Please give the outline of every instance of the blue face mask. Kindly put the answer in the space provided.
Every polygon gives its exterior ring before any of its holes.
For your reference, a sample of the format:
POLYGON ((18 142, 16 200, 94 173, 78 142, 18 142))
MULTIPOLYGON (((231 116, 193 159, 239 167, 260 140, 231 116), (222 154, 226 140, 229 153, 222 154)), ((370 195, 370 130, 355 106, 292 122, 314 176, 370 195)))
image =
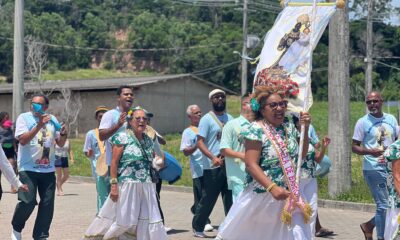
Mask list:
POLYGON ((41 104, 36 103, 32 103, 31 105, 34 112, 37 113, 41 114, 45 114, 45 112, 43 110, 43 105, 41 104))

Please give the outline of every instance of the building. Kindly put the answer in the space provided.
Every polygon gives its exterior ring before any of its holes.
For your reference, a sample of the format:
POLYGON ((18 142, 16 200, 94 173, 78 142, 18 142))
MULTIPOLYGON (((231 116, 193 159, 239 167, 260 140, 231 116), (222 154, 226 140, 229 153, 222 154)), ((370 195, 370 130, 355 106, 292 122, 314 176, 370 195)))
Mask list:
MULTIPOLYGON (((76 124, 72 125, 70 128, 82 134, 93 128, 95 123, 94 118, 94 109, 99 105, 104 105, 113 109, 116 105, 116 89, 121 85, 129 85, 133 87, 135 97, 134 106, 140 105, 150 112, 155 113, 151 124, 161 133, 171 133, 180 132, 190 124, 186 115, 186 107, 191 104, 196 104, 200 106, 204 113, 210 110, 210 104, 208 98, 208 93, 215 88, 221 88, 229 94, 234 94, 236 93, 217 85, 204 80, 190 74, 180 74, 178 75, 165 75, 146 77, 130 77, 107 79, 93 79, 58 81, 46 81, 41 87, 36 83, 29 82, 25 84, 26 101, 24 107, 26 111, 29 109, 29 99, 31 94, 37 92, 41 89, 45 93, 49 93, 50 103, 49 112, 57 116, 61 121, 65 121, 67 113, 75 111, 79 106, 79 99, 81 104, 81 108, 77 117, 76 124), (70 109, 65 108, 65 102, 69 102, 70 109)), ((0 111, 12 112, 12 84, 2 84, 0 87, 0 111)))

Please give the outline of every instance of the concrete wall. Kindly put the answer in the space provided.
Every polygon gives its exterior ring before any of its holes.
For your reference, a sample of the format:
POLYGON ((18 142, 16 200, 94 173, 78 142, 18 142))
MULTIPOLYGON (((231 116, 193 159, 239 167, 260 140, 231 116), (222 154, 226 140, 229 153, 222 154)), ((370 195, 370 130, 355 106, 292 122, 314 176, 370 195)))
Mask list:
MULTIPOLYGON (((189 121, 186 115, 186 109, 188 105, 195 104, 199 105, 205 115, 211 109, 211 105, 208 99, 208 94, 214 87, 193 78, 187 78, 183 79, 176 79, 143 85, 134 91, 135 97, 134 106, 140 105, 150 112, 154 114, 151 124, 162 134, 181 132, 189 125, 189 121)), ((96 122, 94 118, 94 111, 97 106, 104 105, 110 108, 116 107, 117 102, 116 87, 115 89, 84 91, 80 91, 82 106, 78 119, 78 129, 79 133, 83 134, 96 126, 96 122)), ((64 101, 59 92, 54 92, 50 97, 50 103, 49 112, 59 117, 62 115, 64 107, 64 101)), ((12 112, 12 94, 0 94, 0 111, 12 112)), ((25 109, 29 110, 29 98, 25 102, 25 109)))

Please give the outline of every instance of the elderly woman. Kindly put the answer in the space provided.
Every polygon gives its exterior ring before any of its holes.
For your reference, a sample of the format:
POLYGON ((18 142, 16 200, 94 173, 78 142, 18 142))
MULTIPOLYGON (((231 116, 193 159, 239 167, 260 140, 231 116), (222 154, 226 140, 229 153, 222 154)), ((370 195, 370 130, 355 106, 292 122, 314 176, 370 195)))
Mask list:
MULTIPOLYGON (((152 162, 155 156, 153 146, 153 142, 144 132, 147 125, 147 119, 145 111, 141 107, 137 107, 130 110, 127 117, 128 123, 128 127, 126 131, 117 132, 109 141, 112 145, 113 153, 110 171, 110 177, 111 189, 109 197, 96 218, 89 227, 85 234, 84 239, 116 239, 123 235, 124 239, 151 240, 162 240, 167 238, 157 204, 155 183, 154 182, 154 173, 152 169, 152 162)), ((163 166, 163 160, 158 159, 158 164, 163 166)))
POLYGON ((387 209, 384 239, 391 240, 400 240, 400 224, 399 226, 400 218, 400 163, 400 140, 397 140, 388 147, 384 153, 384 156, 388 162, 387 169, 389 173, 388 179, 389 201, 389 208, 387 209))
MULTIPOLYGON (((251 101, 252 110, 256 113, 256 121, 242 131, 245 141, 245 163, 248 174, 246 182, 246 187, 230 210, 220 229, 217 239, 231 240, 254 239, 278 239, 286 240, 299 239, 311 239, 311 230, 304 222, 309 220, 311 215, 310 208, 301 198, 298 190, 299 188, 295 180, 295 167, 299 150, 297 139, 299 134, 293 123, 288 121, 285 115, 288 102, 285 98, 285 92, 278 87, 258 86, 251 101)), ((307 113, 302 113, 299 121, 304 124, 307 132, 311 116, 307 113)), ((307 152, 308 146, 308 138, 306 134, 302 151, 303 158, 307 152)))

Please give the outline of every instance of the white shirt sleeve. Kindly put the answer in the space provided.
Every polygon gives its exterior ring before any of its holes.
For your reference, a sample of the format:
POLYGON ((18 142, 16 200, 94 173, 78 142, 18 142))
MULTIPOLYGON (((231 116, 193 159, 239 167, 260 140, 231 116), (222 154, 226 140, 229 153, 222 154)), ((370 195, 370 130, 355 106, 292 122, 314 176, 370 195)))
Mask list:
POLYGON ((12 167, 8 161, 8 160, 2 148, 0 148, 0 169, 3 173, 8 182, 15 188, 17 189, 21 186, 23 185, 19 180, 17 176, 16 176, 12 167))
POLYGON ((358 120, 355 126, 354 134, 353 136, 353 140, 360 141, 361 143, 364 139, 364 137, 363 124, 361 120, 362 119, 358 120))
POLYGON ((21 114, 17 119, 16 123, 15 132, 15 138, 17 139, 23 134, 27 132, 29 132, 29 130, 25 120, 21 114))
POLYGON ((89 150, 92 150, 92 144, 90 136, 90 132, 89 131, 86 135, 85 141, 83 149, 83 152, 89 152, 89 150))
POLYGON ((187 131, 184 131, 182 135, 181 143, 180 148, 181 152, 182 151, 187 148, 192 146, 192 144, 191 140, 187 131))
POLYGON ((113 126, 113 116, 112 111, 109 111, 105 113, 102 118, 99 126, 99 129, 108 129, 113 126))

